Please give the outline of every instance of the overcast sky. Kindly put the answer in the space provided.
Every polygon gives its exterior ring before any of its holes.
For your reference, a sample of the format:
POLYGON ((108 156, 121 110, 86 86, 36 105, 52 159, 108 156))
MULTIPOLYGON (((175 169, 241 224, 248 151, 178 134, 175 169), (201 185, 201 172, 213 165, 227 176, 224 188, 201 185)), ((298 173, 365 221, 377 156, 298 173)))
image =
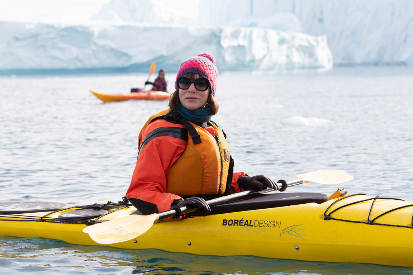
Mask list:
POLYGON ((68 22, 85 21, 97 13, 110 0, 0 0, 0 21, 14 21, 35 22, 39 21, 56 22, 68 22))
MULTIPOLYGON (((46 22, 55 23, 80 23, 87 20, 98 13, 103 6, 111 0, 0 0, 0 21, 46 22)), ((196 4, 200 1, 196 0, 172 0, 163 2, 166 5, 170 4, 172 8, 184 9, 189 12, 195 12, 196 4)))
POLYGON ((69 22, 84 21, 88 19, 99 12, 99 10, 110 0, 0 0, 0 21, 14 21, 35 22, 39 21, 56 22, 69 22))

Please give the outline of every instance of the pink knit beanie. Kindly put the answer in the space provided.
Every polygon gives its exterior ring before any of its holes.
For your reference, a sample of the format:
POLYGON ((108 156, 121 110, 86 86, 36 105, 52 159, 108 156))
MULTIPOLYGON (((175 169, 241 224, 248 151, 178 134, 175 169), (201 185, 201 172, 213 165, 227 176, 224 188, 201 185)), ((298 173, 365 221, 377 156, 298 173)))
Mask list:
MULTIPOLYGON (((209 54, 205 53, 201 53, 196 56, 192 57, 181 63, 180 67, 177 74, 176 80, 182 76, 188 73, 195 73, 202 77, 208 79, 210 84, 212 95, 215 96, 216 90, 216 83, 218 75, 218 71, 215 65, 215 60, 213 56, 209 54)), ((178 88, 176 81, 175 81, 175 88, 178 88)))

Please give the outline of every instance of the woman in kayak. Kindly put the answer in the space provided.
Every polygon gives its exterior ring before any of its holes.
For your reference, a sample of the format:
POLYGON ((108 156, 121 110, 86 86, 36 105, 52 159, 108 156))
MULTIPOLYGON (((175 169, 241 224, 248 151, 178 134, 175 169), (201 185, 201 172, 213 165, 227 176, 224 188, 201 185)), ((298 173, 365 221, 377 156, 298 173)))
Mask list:
POLYGON ((165 78, 165 73, 163 69, 160 69, 158 75, 158 76, 153 83, 148 81, 144 83, 146 84, 144 85, 151 84, 153 85, 152 90, 156 91, 160 91, 167 92, 167 82, 165 78))
POLYGON ((203 53, 182 62, 178 71, 175 84, 175 91, 171 96, 168 109, 154 115, 146 122, 139 135, 139 151, 136 165, 126 197, 143 214, 152 214, 174 209, 180 214, 179 206, 198 207, 197 215, 207 215, 210 210, 209 205, 203 200, 243 190, 260 190, 266 187, 276 187, 275 183, 262 175, 250 177, 243 172, 233 173, 233 166, 234 162, 231 156, 224 132, 210 118, 218 112, 219 106, 215 99, 218 73, 213 56, 203 53))

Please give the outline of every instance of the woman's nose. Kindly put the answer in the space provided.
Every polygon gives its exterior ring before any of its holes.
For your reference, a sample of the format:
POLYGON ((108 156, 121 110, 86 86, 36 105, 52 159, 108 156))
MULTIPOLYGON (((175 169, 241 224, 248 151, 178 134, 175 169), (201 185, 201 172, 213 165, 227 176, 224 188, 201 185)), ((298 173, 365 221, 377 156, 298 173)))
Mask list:
POLYGON ((189 92, 195 93, 196 91, 195 84, 193 83, 191 83, 190 87, 188 89, 189 92))

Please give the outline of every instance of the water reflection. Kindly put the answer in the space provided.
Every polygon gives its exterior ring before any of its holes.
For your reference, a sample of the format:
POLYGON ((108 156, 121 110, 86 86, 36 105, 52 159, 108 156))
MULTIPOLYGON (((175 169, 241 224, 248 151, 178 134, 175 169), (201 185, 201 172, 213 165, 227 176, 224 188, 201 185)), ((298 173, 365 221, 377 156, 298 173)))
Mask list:
POLYGON ((413 268, 408 268, 363 264, 352 264, 282 260, 254 257, 241 256, 233 257, 201 256, 182 253, 173 253, 156 250, 123 250, 107 247, 79 246, 57 241, 38 238, 32 238, 28 239, 11 237, 0 237, 0 270, 3 275, 7 269, 28 273, 32 272, 44 274, 275 274, 387 274, 413 274, 413 268))

